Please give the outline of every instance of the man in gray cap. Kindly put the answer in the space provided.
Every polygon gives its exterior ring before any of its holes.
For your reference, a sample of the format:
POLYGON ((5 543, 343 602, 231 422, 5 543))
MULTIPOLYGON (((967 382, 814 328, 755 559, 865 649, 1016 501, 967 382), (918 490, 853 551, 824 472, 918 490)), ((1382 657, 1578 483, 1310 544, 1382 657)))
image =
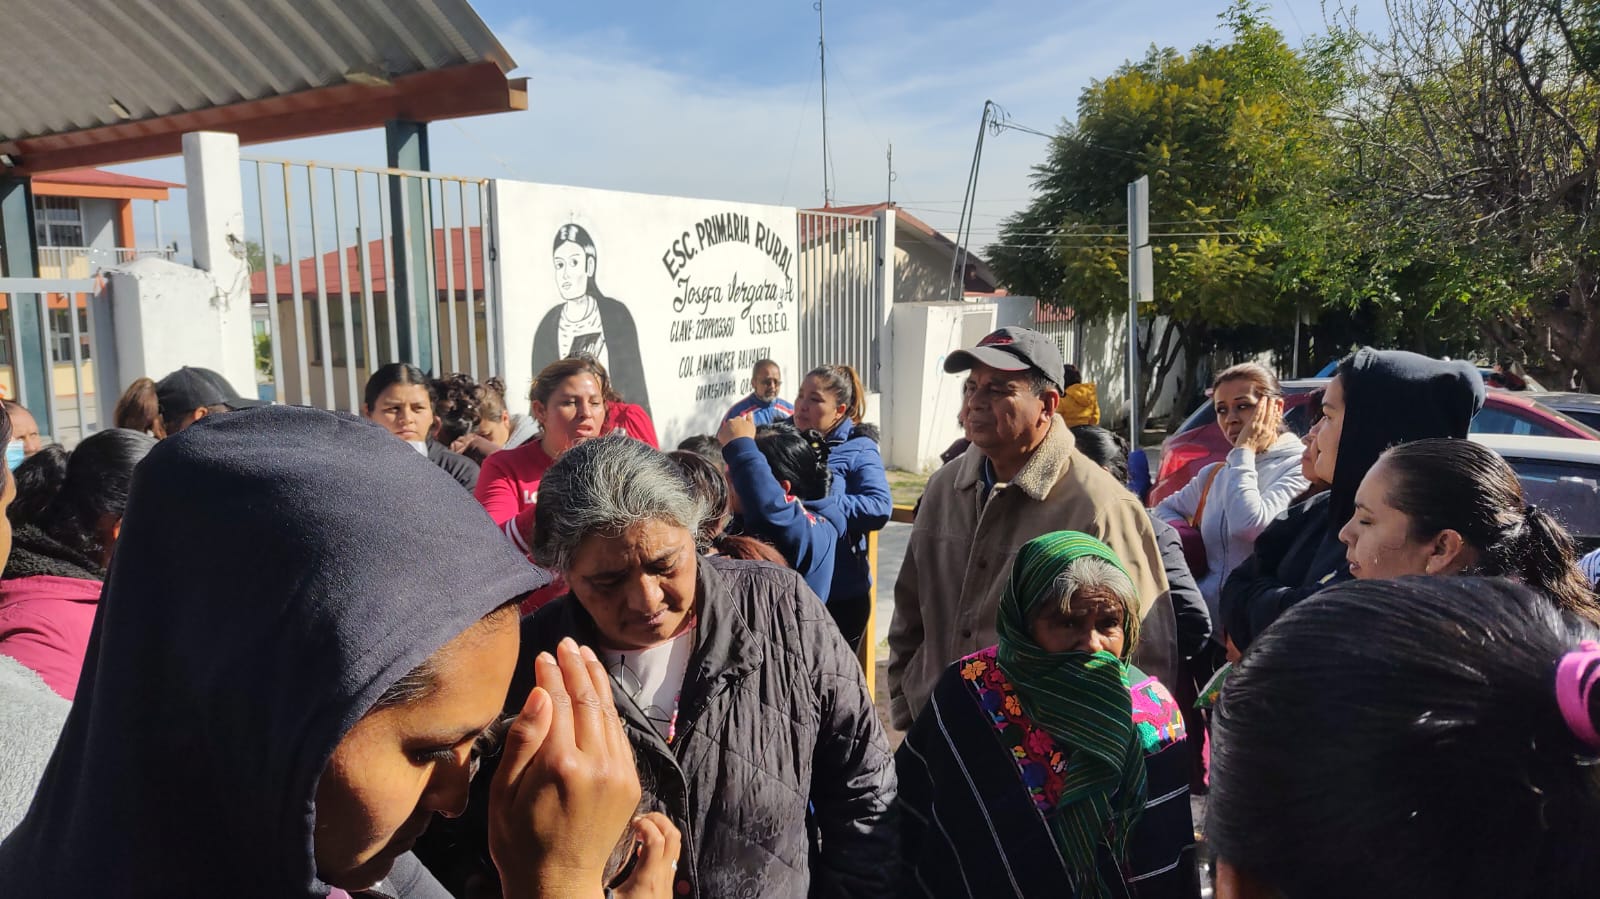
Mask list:
POLYGON ((168 436, 173 436, 209 415, 266 405, 263 400, 243 398, 221 374, 207 368, 184 366, 161 379, 156 385, 159 410, 168 436))
POLYGON ((971 447, 929 478, 896 585, 888 674, 893 725, 905 730, 923 711, 935 683, 948 664, 997 643, 996 614, 1016 551, 1029 540, 1051 531, 1076 530, 1103 540, 1121 559, 1143 601, 1141 631, 1134 662, 1172 688, 1177 668, 1176 625, 1159 548, 1150 520, 1134 494, 1075 448, 1073 434, 1055 413, 1062 394, 1063 360, 1054 342, 1043 334, 1020 327, 1004 327, 988 335, 975 347, 950 354, 943 365, 948 373, 964 372, 962 420, 971 447))

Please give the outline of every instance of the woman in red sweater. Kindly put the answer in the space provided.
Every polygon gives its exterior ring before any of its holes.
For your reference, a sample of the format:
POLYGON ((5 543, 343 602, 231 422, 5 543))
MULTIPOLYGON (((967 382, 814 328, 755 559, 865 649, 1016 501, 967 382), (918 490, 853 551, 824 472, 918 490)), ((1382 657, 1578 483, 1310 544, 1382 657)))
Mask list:
MULTIPOLYGON (((529 554, 539 485, 546 470, 569 448, 601 434, 606 416, 605 395, 610 386, 604 369, 590 358, 567 358, 551 364, 538 374, 531 391, 531 413, 539 425, 539 435, 520 446, 494 453, 485 459, 474 494, 493 520, 520 551, 529 554)), ((533 594, 529 603, 532 608, 566 591, 565 585, 558 581, 533 594)))

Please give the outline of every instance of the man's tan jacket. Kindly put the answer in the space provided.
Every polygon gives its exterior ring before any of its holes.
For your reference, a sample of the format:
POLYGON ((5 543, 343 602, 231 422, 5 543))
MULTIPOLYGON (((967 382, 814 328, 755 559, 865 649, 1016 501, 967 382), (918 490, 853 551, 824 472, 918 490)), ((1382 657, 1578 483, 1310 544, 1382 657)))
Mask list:
POLYGON ((1126 567, 1142 600, 1141 633, 1134 663, 1173 689, 1177 668, 1176 625, 1165 572, 1151 521, 1133 493, 1076 449, 1074 436, 1058 417, 1053 417, 1050 432, 1011 482, 996 484, 986 503, 983 497, 985 455, 975 445, 931 476, 918 511, 906 555, 895 586, 895 611, 889 634, 890 660, 888 671, 893 726, 905 730, 922 710, 939 676, 950 663, 997 642, 996 614, 1015 553, 1030 539, 1052 531, 1075 530, 1095 536, 1110 546, 1126 567))

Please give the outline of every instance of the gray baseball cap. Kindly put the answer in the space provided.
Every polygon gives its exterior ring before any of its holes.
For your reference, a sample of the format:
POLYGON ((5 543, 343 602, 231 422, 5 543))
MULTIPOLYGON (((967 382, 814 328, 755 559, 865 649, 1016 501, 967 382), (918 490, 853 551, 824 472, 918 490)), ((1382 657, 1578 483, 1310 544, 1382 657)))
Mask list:
POLYGON ((978 364, 1008 372, 1036 370, 1059 389, 1063 390, 1064 363, 1055 341, 1041 333, 1027 328, 1008 326, 997 330, 984 337, 974 348, 955 351, 945 358, 944 368, 947 373, 955 373, 969 370, 978 364))

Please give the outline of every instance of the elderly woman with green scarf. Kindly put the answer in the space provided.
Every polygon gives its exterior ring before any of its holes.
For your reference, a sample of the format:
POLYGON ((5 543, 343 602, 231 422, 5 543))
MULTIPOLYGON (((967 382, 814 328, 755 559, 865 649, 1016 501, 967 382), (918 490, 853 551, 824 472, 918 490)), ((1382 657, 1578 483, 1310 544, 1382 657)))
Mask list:
POLYGON ((1083 533, 1061 531, 1035 538, 1018 551, 998 613, 998 645, 961 659, 946 670, 896 755, 902 834, 902 895, 944 897, 1117 897, 1198 899, 1199 889, 1189 797, 1185 730, 1179 707, 1164 687, 1129 663, 1138 639, 1138 599, 1131 579, 1109 546, 1083 533))

